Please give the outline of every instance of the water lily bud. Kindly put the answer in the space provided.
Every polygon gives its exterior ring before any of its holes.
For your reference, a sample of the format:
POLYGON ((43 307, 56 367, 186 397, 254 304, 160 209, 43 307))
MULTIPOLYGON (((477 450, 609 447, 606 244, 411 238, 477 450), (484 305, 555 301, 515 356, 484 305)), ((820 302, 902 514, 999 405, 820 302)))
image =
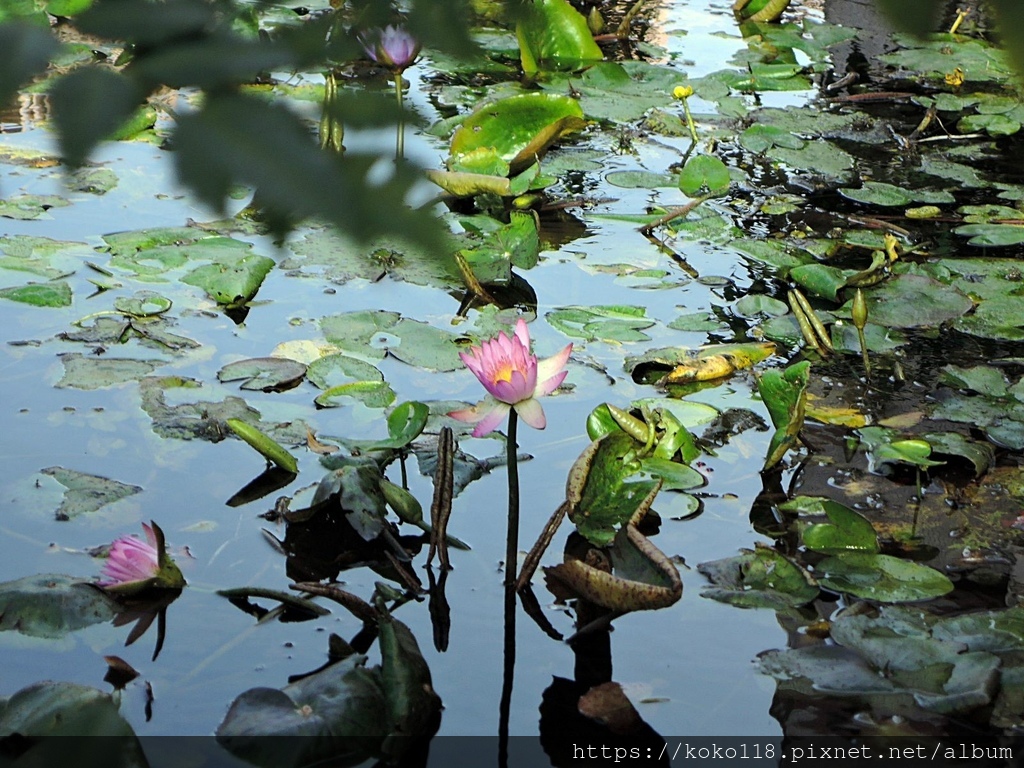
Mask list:
POLYGON ((853 300, 852 315, 853 323, 858 330, 862 330, 866 326, 868 315, 868 310, 862 289, 857 289, 853 300))
POLYGON ((597 6, 592 6, 587 18, 587 24, 591 34, 596 35, 600 34, 603 30, 605 26, 605 21, 597 6))

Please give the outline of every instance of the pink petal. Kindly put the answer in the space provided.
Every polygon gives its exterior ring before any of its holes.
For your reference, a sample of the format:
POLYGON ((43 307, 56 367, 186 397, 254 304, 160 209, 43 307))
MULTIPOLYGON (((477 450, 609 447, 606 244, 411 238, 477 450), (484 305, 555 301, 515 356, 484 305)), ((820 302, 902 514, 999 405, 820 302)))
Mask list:
POLYGON ((529 398, 518 403, 514 406, 520 417, 531 427, 537 429, 544 429, 546 426, 546 418, 539 400, 535 398, 529 398))
POLYGON ((530 338, 528 328, 526 323, 522 317, 517 319, 514 332, 516 339, 517 337, 527 351, 530 349, 530 338))
POLYGON ((535 396, 544 396, 549 394, 560 385, 567 375, 567 371, 563 370, 566 365, 573 347, 572 342, 558 354, 537 362, 537 378, 538 384, 535 391, 535 396))
POLYGON ((519 370, 512 370, 510 381, 496 381, 487 389, 500 401, 512 405, 532 396, 532 389, 527 387, 527 379, 519 370))
POLYGON ((481 420, 472 433, 472 437, 481 437, 486 435, 493 431, 505 418, 510 408, 509 404, 501 403, 496 403, 494 408, 481 420))

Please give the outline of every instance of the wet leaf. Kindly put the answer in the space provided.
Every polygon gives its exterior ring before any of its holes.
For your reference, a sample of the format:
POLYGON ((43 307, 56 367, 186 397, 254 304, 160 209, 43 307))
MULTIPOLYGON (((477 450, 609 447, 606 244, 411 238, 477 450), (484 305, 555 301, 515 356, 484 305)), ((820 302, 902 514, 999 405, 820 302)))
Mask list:
POLYGON ((182 282, 202 288, 211 298, 221 305, 234 306, 244 304, 255 296, 266 276, 275 265, 273 260, 262 255, 250 254, 230 264, 212 264, 199 267, 191 271, 182 278, 182 282))
POLYGON ((607 435, 599 440, 593 453, 585 452, 574 466, 572 474, 580 474, 579 500, 569 512, 569 516, 581 534, 597 546, 603 546, 611 542, 616 528, 631 519, 648 496, 657 491, 658 483, 648 479, 629 480, 642 469, 636 458, 636 445, 632 438, 621 431, 607 435))
POLYGON ((142 487, 126 484, 103 477, 56 466, 40 470, 42 474, 49 475, 66 488, 60 505, 55 512, 57 520, 67 520, 83 514, 94 512, 103 507, 142 491, 142 487))
POLYGON ((571 85, 574 92, 579 94, 579 102, 586 116, 593 119, 624 123, 640 120, 653 108, 662 108, 671 101, 674 87, 688 83, 686 75, 678 70, 641 61, 625 61, 621 62, 600 62, 589 68, 580 75, 548 75, 540 86, 557 93, 566 93, 571 85))
POLYGON ((762 399, 768 409, 776 430, 772 437, 764 464, 763 469, 767 470, 776 465, 790 448, 794 446, 804 421, 807 400, 806 391, 809 381, 810 363, 806 361, 789 366, 783 370, 774 369, 764 372, 758 380, 758 388, 762 399))
POLYGON ((301 363, 281 357, 267 357, 242 360, 227 364, 218 371, 217 378, 221 382, 242 381, 241 389, 267 392, 274 391, 283 391, 297 386, 306 374, 306 366, 301 363))
POLYGON ((805 416, 818 422, 854 428, 864 427, 868 423, 867 416, 853 408, 845 407, 834 407, 817 404, 813 401, 809 401, 805 409, 805 416))
POLYGON ((70 576, 55 574, 40 574, 0 584, 0 631, 15 631, 32 637, 58 638, 81 628, 109 621, 118 613, 118 605, 101 590, 70 576))
POLYGON ((888 207, 906 207, 913 203, 932 204, 955 203, 955 198, 950 192, 919 189, 909 190, 882 182, 864 181, 859 189, 842 188, 838 191, 845 197, 858 202, 888 207))
POLYGON ((329 389, 346 383, 361 382, 383 382, 383 374, 373 365, 362 360, 341 353, 324 355, 315 360, 308 365, 307 376, 310 382, 320 389, 329 389))
POLYGON ((987 443, 976 441, 954 432, 944 432, 942 433, 927 433, 922 436, 931 446, 934 453, 943 455, 958 456, 964 458, 973 466, 976 478, 986 473, 995 461, 995 452, 993 446, 987 443))
POLYGON ((650 189, 674 187, 679 183, 677 177, 667 174, 662 174, 645 171, 613 171, 605 175, 605 181, 613 186, 628 189, 650 189))
POLYGON ((99 740, 90 758, 100 760, 103 764, 128 766, 136 768, 146 765, 146 759, 131 727, 120 714, 118 704, 110 695, 90 687, 74 683, 45 681, 22 688, 0 702, 0 738, 7 739, 17 737, 25 740, 28 747, 21 757, 40 765, 59 763, 67 759, 67 746, 54 737, 117 737, 99 740))
POLYGON ((566 96, 544 93, 526 93, 491 102, 480 107, 462 123, 453 136, 451 144, 451 157, 457 161, 461 156, 480 148, 493 147, 515 173, 533 162, 552 144, 565 135, 579 130, 587 124, 577 101, 566 96))
POLYGON ((881 285, 866 291, 870 321, 878 325, 901 328, 911 328, 936 326, 964 315, 974 307, 974 302, 957 289, 925 276, 904 274, 887 281, 881 285))
POLYGON ((925 440, 916 438, 910 439, 902 439, 898 431, 881 427, 863 427, 857 433, 864 445, 869 458, 869 471, 880 472, 885 465, 903 463, 925 470, 944 463, 929 459, 932 449, 931 445, 925 440))
POLYGON ((39 307, 66 307, 72 304, 72 291, 70 286, 63 281, 41 284, 31 283, 27 285, 0 289, 0 298, 6 299, 39 307))
POLYGON ((706 484, 706 479, 701 473, 686 464, 655 456, 641 458, 641 467, 644 472, 662 480, 662 490, 666 491, 679 490, 689 490, 702 487, 706 484))
POLYGON ((272 438, 248 422, 233 418, 225 420, 227 427, 237 436, 271 462, 282 469, 293 474, 298 473, 298 464, 294 456, 272 438))
POLYGON ((516 33, 520 48, 521 61, 524 72, 528 78, 533 78, 539 71, 562 70, 577 70, 592 62, 600 61, 604 56, 594 41, 585 18, 565 0, 538 0, 522 8, 517 24, 516 33))
POLYGON ((650 340, 641 330, 654 326, 654 321, 646 318, 646 311, 645 307, 622 305, 608 305, 584 306, 574 305, 557 309, 546 314, 546 318, 553 327, 570 337, 593 341, 598 340, 610 343, 621 343, 650 340))
POLYGON ((781 511, 797 511, 803 514, 828 516, 830 523, 805 524, 800 533, 804 544, 808 549, 828 554, 839 554, 847 552, 864 552, 877 553, 879 549, 876 532, 870 522, 861 515, 848 507, 826 498, 806 497, 797 497, 790 501, 779 505, 781 511))
POLYGON ((459 354, 458 336, 449 332, 415 320, 403 318, 390 331, 400 339, 397 345, 389 345, 388 350, 390 354, 403 362, 417 367, 435 371, 453 371, 464 367, 459 354))
POLYGON ((820 585, 833 591, 880 602, 890 603, 913 602, 926 600, 941 596, 953 590, 953 585, 946 576, 933 568, 887 555, 851 553, 827 558, 815 567, 815 574, 820 585))
POLYGON ((384 408, 392 404, 396 396, 390 385, 383 381, 356 381, 330 387, 316 397, 314 401, 317 406, 323 408, 336 407, 342 403, 337 402, 339 398, 351 398, 370 408, 384 408))
POLYGON ((679 347, 671 347, 652 350, 638 357, 627 357, 624 368, 639 382, 656 372, 670 369, 667 374, 659 379, 660 384, 682 384, 701 381, 710 381, 731 375, 737 371, 749 368, 766 359, 775 352, 774 343, 754 342, 750 343, 710 345, 695 350, 679 347))
POLYGON ((0 237, 0 268, 30 273, 51 280, 62 278, 74 273, 84 259, 89 257, 94 252, 84 243, 61 241, 48 238, 23 235, 0 237))
POLYGON ((768 547, 759 546, 754 550, 743 550, 741 555, 698 565, 698 571, 710 581, 712 586, 702 590, 701 596, 744 608, 769 608, 779 610, 806 604, 817 597, 819 589, 811 575, 794 561, 768 547))
POLYGON ((787 314, 789 309, 786 303, 772 297, 761 294, 750 293, 738 300, 734 306, 734 310, 740 315, 747 318, 754 318, 760 316, 775 317, 787 314))
POLYGON ((696 155, 688 161, 679 176, 679 188, 685 194, 691 197, 695 197, 701 194, 721 194, 727 191, 731 180, 729 169, 719 158, 709 155, 696 155))
POLYGON ((33 220, 50 218, 46 212, 52 208, 64 207, 70 205, 70 201, 55 195, 39 195, 23 194, 0 200, 0 217, 21 220, 33 220))

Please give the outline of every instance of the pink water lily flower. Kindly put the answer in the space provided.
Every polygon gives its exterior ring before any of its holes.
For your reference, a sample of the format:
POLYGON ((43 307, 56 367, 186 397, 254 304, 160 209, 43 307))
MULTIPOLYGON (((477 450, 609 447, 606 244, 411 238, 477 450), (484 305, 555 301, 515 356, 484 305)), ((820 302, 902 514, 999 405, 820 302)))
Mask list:
POLYGON ((130 593, 154 586, 176 588, 184 586, 185 582, 176 564, 164 552, 163 533, 156 524, 149 525, 142 523, 146 542, 132 536, 124 536, 117 539, 111 544, 107 560, 102 570, 102 578, 96 585, 111 591, 130 593))
POLYGON ((420 51, 420 43, 406 30, 400 26, 389 25, 383 30, 375 29, 363 34, 359 35, 359 39, 368 55, 372 60, 393 71, 402 72, 414 62, 420 51))
POLYGON ((530 336, 525 321, 519 317, 511 337, 502 332, 494 339, 482 343, 480 347, 473 346, 469 353, 459 353, 462 359, 488 392, 488 396, 474 407, 449 413, 452 418, 477 425, 471 435, 478 437, 489 434, 503 421, 510 408, 514 408, 520 417, 533 428, 545 429, 546 418, 538 398, 548 395, 562 383, 567 374, 565 367, 572 349, 571 343, 556 355, 540 361, 530 351, 530 336))

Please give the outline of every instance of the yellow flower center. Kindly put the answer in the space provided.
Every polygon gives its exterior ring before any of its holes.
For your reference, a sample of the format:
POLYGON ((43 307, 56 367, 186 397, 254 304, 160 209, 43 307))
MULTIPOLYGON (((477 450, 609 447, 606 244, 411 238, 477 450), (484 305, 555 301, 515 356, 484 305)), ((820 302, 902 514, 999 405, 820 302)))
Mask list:
POLYGON ((493 372, 492 381, 496 383, 501 381, 510 382, 513 369, 512 363, 507 361, 503 363, 493 372))

